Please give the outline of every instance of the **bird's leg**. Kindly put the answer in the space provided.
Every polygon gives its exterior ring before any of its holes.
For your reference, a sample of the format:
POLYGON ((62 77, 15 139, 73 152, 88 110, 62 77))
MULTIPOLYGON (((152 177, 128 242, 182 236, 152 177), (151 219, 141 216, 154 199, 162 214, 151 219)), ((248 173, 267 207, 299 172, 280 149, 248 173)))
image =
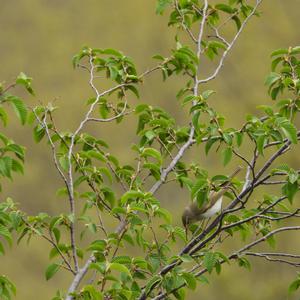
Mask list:
POLYGON ((194 232, 192 236, 192 239, 197 236, 198 232, 199 234, 201 230, 202 231, 206 228, 204 227, 203 226, 203 225, 205 221, 205 219, 203 219, 197 228, 194 232))

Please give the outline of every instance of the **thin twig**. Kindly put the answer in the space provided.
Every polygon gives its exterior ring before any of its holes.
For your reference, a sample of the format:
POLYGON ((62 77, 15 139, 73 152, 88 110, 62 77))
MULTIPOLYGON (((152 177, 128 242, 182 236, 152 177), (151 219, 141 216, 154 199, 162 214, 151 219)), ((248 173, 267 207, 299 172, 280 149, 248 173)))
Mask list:
POLYGON ((230 43, 225 51, 224 51, 222 56, 217 67, 213 73, 211 75, 204 79, 198 80, 198 84, 202 84, 214 79, 217 76, 221 69, 223 65, 225 59, 230 51, 234 45, 239 36, 243 30, 245 26, 251 17, 255 14, 258 7, 261 4, 262 0, 257 0, 255 5, 252 11, 247 17, 241 25, 241 26, 231 42, 230 43))

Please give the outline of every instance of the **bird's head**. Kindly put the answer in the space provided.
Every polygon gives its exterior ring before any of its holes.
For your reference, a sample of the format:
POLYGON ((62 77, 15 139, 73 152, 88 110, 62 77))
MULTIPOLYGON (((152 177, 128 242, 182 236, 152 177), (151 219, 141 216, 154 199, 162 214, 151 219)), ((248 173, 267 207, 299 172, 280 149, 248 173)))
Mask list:
POLYGON ((182 223, 185 228, 186 228, 191 224, 195 222, 197 220, 196 217, 197 210, 200 210, 197 208, 197 204, 193 203, 192 203, 184 209, 182 216, 182 223))

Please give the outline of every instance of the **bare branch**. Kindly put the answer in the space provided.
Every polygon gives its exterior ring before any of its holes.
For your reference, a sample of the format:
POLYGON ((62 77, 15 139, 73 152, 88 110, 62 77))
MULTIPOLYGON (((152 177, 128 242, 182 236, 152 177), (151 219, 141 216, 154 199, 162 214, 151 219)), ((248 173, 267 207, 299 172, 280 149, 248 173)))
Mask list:
POLYGON ((300 230, 300 226, 290 226, 288 227, 282 227, 269 232, 269 233, 262 237, 250 243, 239 250, 230 256, 229 258, 238 256, 247 250, 250 249, 264 241, 265 241, 270 237, 281 232, 295 230, 300 230))
POLYGON ((71 295, 70 294, 74 292, 77 288, 87 272, 90 266, 96 259, 94 255, 91 255, 83 267, 84 268, 79 269, 72 282, 68 290, 68 293, 65 299, 66 300, 73 300, 73 296, 71 295))
POLYGON ((218 74, 220 71, 224 63, 224 61, 230 51, 234 45, 236 41, 251 17, 256 13, 258 7, 262 2, 262 0, 257 0, 255 5, 252 11, 247 17, 241 25, 240 29, 238 31, 231 42, 230 43, 226 50, 224 51, 222 56, 217 67, 213 73, 211 75, 204 79, 198 80, 198 84, 202 84, 214 79, 218 74))

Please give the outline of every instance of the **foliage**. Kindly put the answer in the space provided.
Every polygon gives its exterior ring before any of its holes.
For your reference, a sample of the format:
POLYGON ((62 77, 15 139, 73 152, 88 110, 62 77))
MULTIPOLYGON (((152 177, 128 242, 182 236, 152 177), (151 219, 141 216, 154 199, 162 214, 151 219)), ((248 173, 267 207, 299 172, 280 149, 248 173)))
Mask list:
MULTIPOLYGON (((248 256, 260 257, 267 260, 298 266, 299 255, 279 252, 252 252, 252 247, 265 242, 274 248, 276 235, 281 232, 299 230, 300 226, 289 226, 288 220, 299 216, 294 199, 299 187, 299 169, 276 161, 282 156, 296 148, 299 138, 296 119, 300 108, 300 47, 281 48, 272 53, 271 71, 265 82, 274 105, 260 105, 263 116, 249 115, 239 128, 226 128, 225 117, 219 114, 210 102, 216 91, 202 88, 204 83, 210 83, 219 73, 227 56, 250 19, 259 15, 258 7, 263 0, 256 0, 252 5, 243 0, 231 0, 227 3, 211 4, 204 0, 158 0, 156 10, 158 14, 169 13, 168 25, 177 28, 174 47, 168 57, 154 55, 157 65, 139 74, 133 59, 117 50, 85 47, 73 57, 73 68, 87 71, 94 97, 87 100, 87 110, 82 120, 72 133, 58 129, 55 123, 55 108, 52 104, 27 107, 22 99, 9 93, 16 85, 21 85, 33 96, 32 79, 21 73, 13 84, 0 87, 0 117, 4 125, 8 123, 4 105, 11 105, 21 123, 33 126, 34 141, 38 142, 47 141, 52 154, 54 164, 63 185, 58 192, 69 204, 69 212, 52 216, 45 213, 29 216, 10 199, 0 203, 0 236, 11 245, 14 231, 19 242, 25 237, 29 242, 33 235, 48 241, 51 262, 45 269, 45 276, 48 281, 58 272, 70 272, 74 277, 67 290, 58 292, 53 299, 172 299, 185 299, 185 289, 195 289, 208 281, 207 277, 214 272, 221 274, 223 265, 236 261, 238 265, 251 270, 251 265, 248 256), (225 174, 212 175, 198 163, 189 163, 184 160, 185 153, 191 146, 204 149, 207 157, 213 151, 220 153, 220 164, 234 166, 238 158, 246 171, 243 179, 232 178, 231 187, 225 195, 231 200, 230 204, 205 227, 198 224, 189 226, 194 235, 189 237, 182 226, 178 226, 167 209, 163 208, 156 193, 161 186, 172 181, 177 183, 179 188, 186 188, 192 201, 200 207, 208 203, 210 192, 217 190, 229 179, 225 174), (141 85, 146 77, 157 71, 161 72, 163 80, 179 75, 185 82, 176 95, 183 107, 188 107, 188 124, 181 127, 167 111, 147 103, 132 104, 132 97, 139 98, 141 85), (137 118, 137 141, 132 147, 135 162, 122 165, 107 142, 85 130, 87 123, 98 125, 107 122, 125 123, 129 113, 137 118), (223 254, 222 243, 227 238, 238 239, 238 232, 241 238, 242 247, 223 254), (113 87, 103 91, 98 90, 98 78, 105 78, 113 87), (202 67, 208 61, 214 64, 214 71, 205 77, 202 67), (93 281, 78 287, 87 273, 94 273, 93 281), (113 229, 105 224, 103 216, 118 223, 117 229, 113 229), (266 185, 280 186, 281 190, 276 189, 276 195, 269 194, 266 185), (124 249, 135 247, 138 254, 130 256, 124 249), (80 240, 87 235, 91 241, 87 248, 80 240), (229 24, 233 25, 228 38, 224 30, 229 24), (180 253, 174 253, 175 244, 183 245, 180 253), (257 189, 261 198, 255 199, 253 194, 257 189)), ((24 149, 1 133, 0 175, 12 179, 12 172, 23 173, 24 149)), ((0 276, 0 297, 10 300, 16 289, 6 277, 0 276)), ((298 277, 290 286, 291 292, 300 286, 298 277)), ((4 254, 5 246, 0 241, 0 253, 4 254)))

